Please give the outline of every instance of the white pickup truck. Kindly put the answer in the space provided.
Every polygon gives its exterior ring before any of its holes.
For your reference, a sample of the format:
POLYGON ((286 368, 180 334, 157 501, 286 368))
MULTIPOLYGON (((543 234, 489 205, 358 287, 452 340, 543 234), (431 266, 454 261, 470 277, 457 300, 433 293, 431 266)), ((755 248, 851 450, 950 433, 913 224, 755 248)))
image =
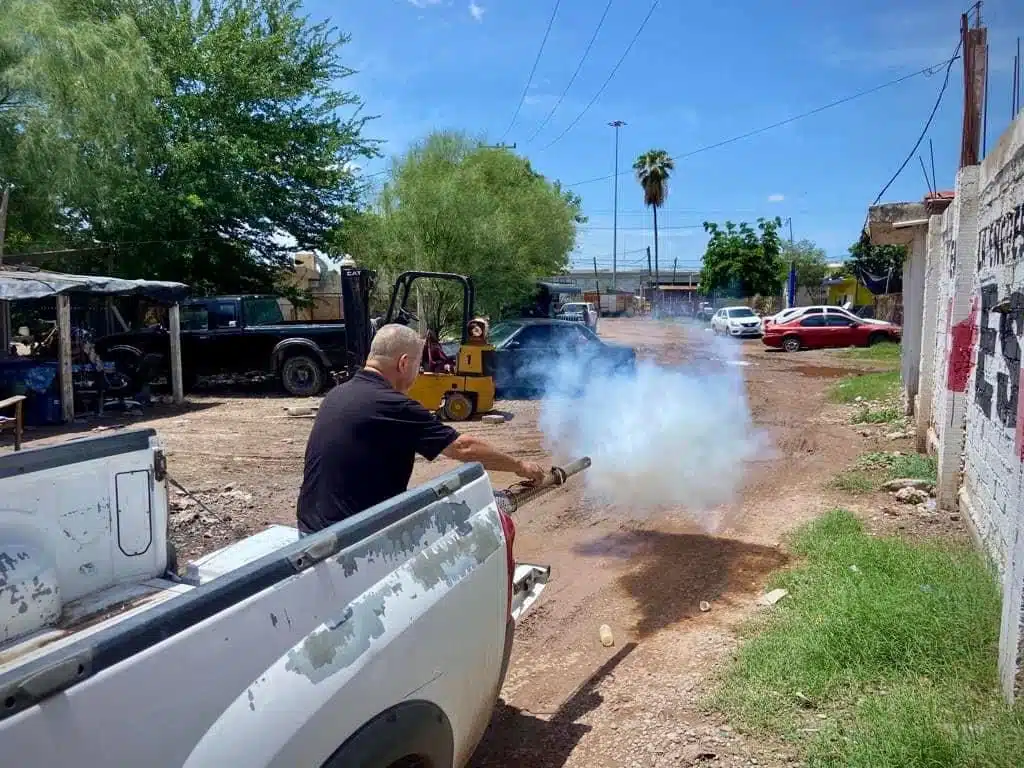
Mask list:
POLYGON ((179 579, 167 537, 166 463, 153 430, 133 430, 0 456, 0 737, 5 765, 89 768, 109 767, 446 768, 465 765, 487 726, 508 665, 515 620, 538 598, 550 569, 514 563, 512 519, 499 510, 487 475, 479 465, 465 466, 319 533, 300 540, 294 527, 275 526, 191 564, 179 579))

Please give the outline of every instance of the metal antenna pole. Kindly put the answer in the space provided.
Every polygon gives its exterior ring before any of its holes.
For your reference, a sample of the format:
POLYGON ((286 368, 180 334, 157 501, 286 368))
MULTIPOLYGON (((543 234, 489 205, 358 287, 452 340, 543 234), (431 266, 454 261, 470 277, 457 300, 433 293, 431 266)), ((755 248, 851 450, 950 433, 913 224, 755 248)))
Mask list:
POLYGON ((615 133, 614 187, 613 210, 613 253, 612 276, 612 288, 613 292, 617 290, 617 229, 618 195, 619 153, 619 129, 626 124, 624 121, 617 120, 609 123, 609 126, 614 127, 615 133))

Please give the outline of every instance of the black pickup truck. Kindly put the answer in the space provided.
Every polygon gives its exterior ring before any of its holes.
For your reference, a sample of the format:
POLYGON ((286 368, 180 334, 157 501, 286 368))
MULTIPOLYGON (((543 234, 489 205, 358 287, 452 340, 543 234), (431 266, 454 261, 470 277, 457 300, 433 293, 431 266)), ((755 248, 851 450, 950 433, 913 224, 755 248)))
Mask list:
MULTIPOLYGON (((223 296, 191 299, 181 305, 181 332, 183 376, 187 389, 199 375, 234 374, 262 371, 278 376, 284 389, 293 396, 302 397, 317 395, 330 383, 332 372, 347 372, 366 352, 353 346, 350 336, 363 337, 367 332, 344 321, 317 323, 285 321, 277 297, 254 296, 223 296)), ((96 348, 101 358, 114 362, 120 371, 137 378, 137 383, 167 375, 169 368, 169 335, 163 326, 107 336, 97 340, 96 348)), ((365 296, 353 296, 353 284, 359 294, 360 280, 348 281, 344 291, 346 317, 355 317, 357 326, 365 323, 365 296)))

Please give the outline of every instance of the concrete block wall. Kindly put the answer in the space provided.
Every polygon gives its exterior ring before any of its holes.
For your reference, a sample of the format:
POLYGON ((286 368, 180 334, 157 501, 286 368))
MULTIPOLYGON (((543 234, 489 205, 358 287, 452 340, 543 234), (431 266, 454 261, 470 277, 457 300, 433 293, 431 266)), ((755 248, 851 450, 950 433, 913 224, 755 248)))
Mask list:
POLYGON ((1000 676, 1008 700, 1024 694, 1024 411, 1022 353, 1024 349, 1024 116, 1018 117, 980 166, 965 168, 958 174, 955 201, 943 214, 928 221, 923 298, 918 327, 924 330, 920 352, 903 366, 916 362, 921 373, 917 430, 938 461, 938 504, 945 509, 957 508, 969 522, 980 546, 989 556, 1002 581, 1003 605, 1000 645, 1000 676))
POLYGON ((930 349, 922 348, 922 356, 930 352, 933 360, 931 420, 926 426, 928 432, 927 447, 929 453, 937 454, 947 418, 947 371, 948 339, 955 280, 955 266, 956 222, 959 209, 957 197, 936 222, 934 216, 929 223, 929 260, 941 265, 938 271, 937 288, 934 303, 926 304, 925 312, 933 311, 936 317, 932 326, 934 334, 930 349))
POLYGON ((1022 600, 1024 577, 1024 496, 1024 411, 1020 394, 1022 378, 1021 345, 1024 340, 1024 117, 1018 118, 981 165, 979 180, 978 240, 974 299, 977 309, 977 336, 975 366, 972 375, 973 403, 968 407, 965 494, 971 515, 1003 578, 1003 615, 1000 648, 1001 679, 1008 698, 1019 695, 1024 687, 1024 606, 1022 600))

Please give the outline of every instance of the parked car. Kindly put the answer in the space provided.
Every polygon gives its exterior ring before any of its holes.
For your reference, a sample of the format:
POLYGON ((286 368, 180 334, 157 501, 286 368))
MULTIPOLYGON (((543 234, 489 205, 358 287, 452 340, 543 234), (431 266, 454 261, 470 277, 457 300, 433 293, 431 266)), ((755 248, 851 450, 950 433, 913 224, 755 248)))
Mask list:
POLYGON ((820 314, 841 316, 870 325, 886 325, 887 321, 871 318, 861 318, 849 311, 841 307, 829 305, 814 305, 802 307, 795 307, 783 310, 772 316, 764 318, 764 326, 775 323, 783 323, 794 318, 812 314, 820 314))
POLYGON ((500 397, 512 394, 535 395, 554 389, 560 392, 577 391, 591 376, 633 371, 637 354, 633 348, 606 343, 583 324, 555 319, 531 318, 499 322, 490 329, 490 342, 495 348, 495 384, 500 397))
POLYGON ((869 346, 884 341, 900 341, 902 329, 898 326, 880 321, 870 323, 851 317, 846 313, 832 311, 825 313, 809 313, 792 317, 781 323, 773 323, 766 326, 762 341, 767 346, 793 352, 806 348, 837 348, 853 346, 869 346))
POLYGON ((740 306, 719 309, 711 318, 711 328, 715 333, 735 337, 744 337, 751 338, 761 336, 762 326, 761 318, 747 306, 740 306))
MULTIPOLYGON (((183 377, 189 387, 198 376, 222 373, 243 374, 253 371, 264 371, 278 376, 285 391, 296 397, 315 396, 329 384, 331 372, 345 369, 350 365, 346 325, 343 321, 319 323, 285 321, 276 297, 251 295, 211 297, 191 300, 181 306, 181 346, 183 377)), ((103 359, 113 361, 120 372, 139 378, 144 359, 154 359, 157 376, 169 372, 169 335, 161 325, 142 330, 111 335, 97 340, 96 349, 103 359)))
POLYGON ((716 312, 715 308, 712 304, 705 302, 701 302, 695 312, 695 319, 706 322, 710 322, 716 312))
POLYGON ((560 310, 556 315, 556 319, 565 320, 584 323, 587 327, 596 332, 598 324, 599 313, 592 303, 588 302, 568 302, 563 304, 560 310))
POLYGON ((0 737, 9 765, 66 768, 88 766, 326 768, 462 767, 468 762, 492 715, 509 661, 515 623, 533 605, 549 576, 550 568, 516 563, 513 557, 514 524, 498 507, 488 476, 479 464, 466 465, 309 537, 300 538, 294 527, 275 525, 190 564, 179 578, 168 536, 167 467, 153 430, 130 430, 0 456, 0 574, 0 737))

